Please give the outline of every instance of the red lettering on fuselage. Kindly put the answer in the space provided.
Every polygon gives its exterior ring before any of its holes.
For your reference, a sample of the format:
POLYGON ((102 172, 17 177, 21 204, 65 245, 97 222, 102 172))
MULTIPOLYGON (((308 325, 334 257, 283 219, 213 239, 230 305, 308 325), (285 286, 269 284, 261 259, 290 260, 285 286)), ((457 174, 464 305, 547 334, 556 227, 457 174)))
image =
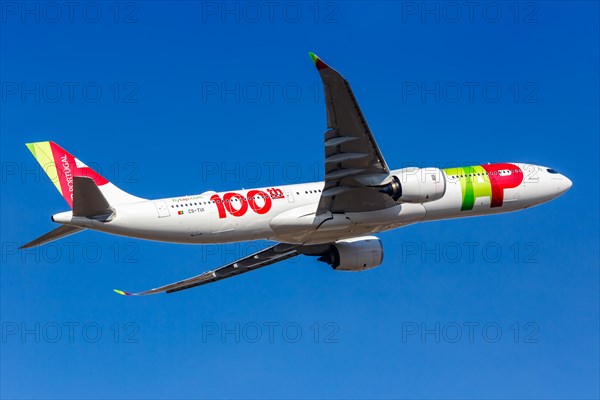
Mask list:
POLYGON ((245 198, 241 195, 237 193, 226 193, 223 198, 224 206, 228 213, 235 217, 241 216, 245 214, 248 208, 248 203, 245 198), (240 205, 237 210, 234 206, 234 202, 240 205))
POLYGON ((504 189, 515 188, 521 184, 523 180, 523 172, 519 167, 513 164, 505 163, 495 164, 482 165, 488 174, 491 186, 491 207, 498 207, 502 206, 504 199, 504 189), (506 174, 502 174, 501 171, 511 171, 511 173, 506 174))
POLYGON ((246 196, 235 192, 229 192, 224 194, 222 199, 218 194, 212 195, 210 199, 217 206, 218 214, 220 219, 226 218, 228 214, 234 217, 240 217, 246 214, 249 208, 255 213, 260 215, 265 214, 272 208, 272 199, 280 199, 285 197, 281 189, 273 188, 267 189, 268 194, 260 190, 249 190, 246 196))

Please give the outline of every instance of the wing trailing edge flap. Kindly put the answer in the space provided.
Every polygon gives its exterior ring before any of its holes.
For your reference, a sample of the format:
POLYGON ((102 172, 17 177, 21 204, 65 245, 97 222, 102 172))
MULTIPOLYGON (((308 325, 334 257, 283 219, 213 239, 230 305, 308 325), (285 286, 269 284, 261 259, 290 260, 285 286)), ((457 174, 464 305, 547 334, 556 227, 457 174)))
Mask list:
POLYGON ((302 245, 279 243, 238 260, 215 269, 187 279, 163 286, 145 291, 135 293, 114 289, 116 293, 127 296, 140 296, 161 293, 172 293, 202 285, 220 280, 255 270, 272 264, 295 257, 301 254, 302 245))

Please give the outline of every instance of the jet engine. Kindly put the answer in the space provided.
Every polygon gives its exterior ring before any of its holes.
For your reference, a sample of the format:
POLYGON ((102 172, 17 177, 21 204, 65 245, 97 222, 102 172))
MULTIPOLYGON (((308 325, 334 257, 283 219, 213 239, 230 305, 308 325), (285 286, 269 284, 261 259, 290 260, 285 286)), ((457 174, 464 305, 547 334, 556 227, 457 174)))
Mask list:
POLYGON ((327 262, 334 270, 351 271, 361 271, 373 268, 379 266, 383 260, 383 247, 379 238, 372 236, 366 236, 336 241, 327 247, 329 248, 319 256, 318 261, 327 262))
POLYGON ((396 201, 411 203, 424 203, 440 199, 444 195, 446 188, 446 181, 443 172, 437 168, 408 168, 396 171, 392 171, 392 177, 390 182, 382 187, 380 191, 390 196, 396 201))

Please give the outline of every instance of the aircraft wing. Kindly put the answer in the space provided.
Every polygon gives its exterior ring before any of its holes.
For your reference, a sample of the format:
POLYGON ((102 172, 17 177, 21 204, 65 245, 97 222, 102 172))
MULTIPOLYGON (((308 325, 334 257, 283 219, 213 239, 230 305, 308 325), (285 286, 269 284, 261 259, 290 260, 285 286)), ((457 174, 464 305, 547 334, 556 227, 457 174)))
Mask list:
POLYGON ((181 281, 142 292, 134 293, 117 290, 113 290, 119 294, 129 296, 137 296, 153 294, 165 292, 171 293, 191 288, 213 282, 258 269, 275 263, 281 261, 292 258, 301 254, 299 251, 302 245, 279 243, 231 263, 218 268, 181 281))
POLYGON ((327 114, 327 130, 324 137, 325 155, 325 186, 318 206, 317 215, 330 212, 367 211, 394 206, 394 200, 372 186, 379 185, 389 174, 389 169, 364 117, 348 82, 336 71, 327 65, 313 53, 309 53, 322 79, 324 90, 327 114))

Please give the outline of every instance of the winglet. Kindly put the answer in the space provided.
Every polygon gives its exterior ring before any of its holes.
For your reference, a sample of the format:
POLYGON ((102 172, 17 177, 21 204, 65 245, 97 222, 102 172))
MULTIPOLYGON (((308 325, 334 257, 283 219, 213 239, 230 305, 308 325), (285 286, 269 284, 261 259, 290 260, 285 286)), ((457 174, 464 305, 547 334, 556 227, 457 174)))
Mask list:
POLYGON ((312 52, 310 52, 308 53, 311 58, 317 69, 318 70, 329 68, 329 66, 320 59, 317 55, 312 52))
POLYGON ((112 289, 115 290, 113 291, 121 295, 126 296, 130 296, 133 294, 128 292, 127 292, 116 289, 112 289))

